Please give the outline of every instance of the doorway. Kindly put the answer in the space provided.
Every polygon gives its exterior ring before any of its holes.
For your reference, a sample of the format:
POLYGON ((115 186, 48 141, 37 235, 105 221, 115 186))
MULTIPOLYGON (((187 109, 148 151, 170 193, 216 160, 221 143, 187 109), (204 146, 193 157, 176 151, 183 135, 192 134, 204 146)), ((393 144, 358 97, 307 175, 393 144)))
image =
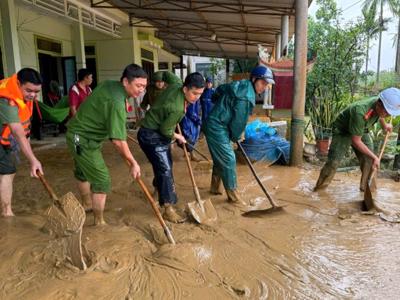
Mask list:
POLYGON ((146 60, 142 60, 142 67, 147 74, 149 79, 148 82, 151 82, 153 77, 154 71, 154 63, 146 60))
POLYGON ((3 60, 2 51, 0 47, 0 80, 4 79, 4 75, 3 60))

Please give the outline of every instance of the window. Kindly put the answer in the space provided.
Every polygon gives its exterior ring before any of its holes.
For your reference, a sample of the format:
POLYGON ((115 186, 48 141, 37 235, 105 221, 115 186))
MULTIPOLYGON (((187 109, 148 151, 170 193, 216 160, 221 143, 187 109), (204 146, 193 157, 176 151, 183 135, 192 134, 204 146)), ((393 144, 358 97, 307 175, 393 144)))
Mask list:
POLYGON ((50 52, 60 54, 61 56, 62 52, 62 44, 58 42, 47 39, 41 38, 42 37, 37 37, 36 40, 37 42, 37 46, 38 50, 50 52))

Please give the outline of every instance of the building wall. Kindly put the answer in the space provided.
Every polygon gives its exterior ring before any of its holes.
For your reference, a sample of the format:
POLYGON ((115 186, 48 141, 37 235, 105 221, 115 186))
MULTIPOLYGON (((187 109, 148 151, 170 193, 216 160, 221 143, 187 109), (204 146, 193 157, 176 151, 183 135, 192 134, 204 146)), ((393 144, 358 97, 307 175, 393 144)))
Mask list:
POLYGON ((30 67, 38 69, 38 62, 35 41, 35 35, 38 36, 54 40, 62 43, 62 56, 74 56, 73 52, 71 31, 71 27, 70 23, 59 18, 42 14, 39 13, 28 5, 21 6, 17 1, 15 6, 16 10, 16 16, 18 29, 20 53, 21 57, 21 63, 22 67, 30 67))
POLYGON ((136 41, 132 41, 131 29, 129 28, 123 28, 122 38, 117 39, 112 37, 90 29, 85 29, 84 33, 86 45, 94 45, 96 53, 96 60, 98 79, 100 81, 107 79, 119 80, 125 66, 133 62, 133 43, 136 41))

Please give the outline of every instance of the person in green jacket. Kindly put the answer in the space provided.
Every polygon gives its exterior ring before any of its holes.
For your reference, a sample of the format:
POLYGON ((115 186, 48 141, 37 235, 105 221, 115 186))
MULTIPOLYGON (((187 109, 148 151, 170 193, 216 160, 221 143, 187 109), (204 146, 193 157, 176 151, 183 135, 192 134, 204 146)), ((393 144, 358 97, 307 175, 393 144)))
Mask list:
POLYGON ((384 132, 392 132, 392 125, 386 123, 384 118, 390 115, 395 116, 400 115, 400 90, 396 88, 388 88, 381 92, 378 97, 353 103, 339 114, 333 125, 333 136, 328 155, 328 159, 321 171, 317 182, 314 191, 326 188, 332 180, 341 161, 351 145, 359 161, 362 174, 360 184, 360 190, 364 192, 368 180, 371 168, 379 168, 380 162, 379 158, 373 151, 373 144, 368 132, 378 120, 384 132))
POLYGON ((210 192, 213 194, 222 194, 221 187, 221 178, 230 202, 241 205, 246 205, 241 199, 237 191, 236 160, 234 152, 232 148, 231 143, 239 140, 245 128, 249 116, 255 104, 256 94, 263 93, 269 84, 274 84, 273 75, 271 70, 264 66, 256 66, 251 73, 250 80, 235 81, 229 84, 225 84, 218 87, 213 96, 214 106, 207 119, 203 125, 203 129, 213 161, 213 167, 210 192))
POLYGON ((177 213, 174 207, 177 202, 177 198, 172 170, 171 144, 171 140, 175 139, 182 144, 186 143, 185 139, 182 135, 175 132, 176 125, 181 121, 185 114, 186 106, 197 101, 203 92, 205 85, 204 77, 199 73, 193 73, 187 76, 183 85, 179 78, 170 72, 165 72, 163 77, 169 87, 158 97, 156 101, 146 114, 145 117, 141 123, 141 127, 138 132, 138 140, 141 148, 144 152, 152 165, 154 174, 153 184, 158 192, 160 206, 164 208, 164 218, 170 222, 179 223, 183 222, 186 218, 177 213))
POLYGON ((78 188, 82 199, 83 205, 87 211, 92 209, 94 214, 94 225, 100 225, 105 224, 103 213, 107 195, 111 187, 111 179, 101 152, 104 141, 110 140, 124 160, 129 164, 131 176, 135 179, 140 177, 140 168, 129 149, 126 139, 127 138, 126 125, 127 113, 130 109, 127 97, 137 97, 144 92, 147 84, 147 73, 139 66, 131 63, 124 70, 120 81, 105 81, 99 84, 90 96, 82 103, 74 117, 68 122, 66 138, 68 147, 74 159, 75 169, 74 173, 78 183, 78 188))
MULTIPOLYGON (((146 111, 150 107, 152 106, 157 98, 163 91, 166 87, 166 82, 163 77, 164 71, 158 71, 153 74, 152 82, 147 88, 146 93, 144 96, 143 100, 140 105, 141 108, 146 111)), ((171 76, 172 75, 168 74, 165 80, 171 80, 171 76)))

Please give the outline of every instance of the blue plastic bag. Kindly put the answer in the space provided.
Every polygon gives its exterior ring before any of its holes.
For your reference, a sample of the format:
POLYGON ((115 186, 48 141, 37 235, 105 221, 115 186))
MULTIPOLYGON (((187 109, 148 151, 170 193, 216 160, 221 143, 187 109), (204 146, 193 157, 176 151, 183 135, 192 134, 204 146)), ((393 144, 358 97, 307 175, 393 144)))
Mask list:
POLYGON ((257 141, 261 141, 265 139, 265 137, 270 137, 276 135, 277 133, 276 129, 263 122, 258 119, 257 119, 247 125, 245 131, 245 139, 250 143, 256 143, 257 141))

